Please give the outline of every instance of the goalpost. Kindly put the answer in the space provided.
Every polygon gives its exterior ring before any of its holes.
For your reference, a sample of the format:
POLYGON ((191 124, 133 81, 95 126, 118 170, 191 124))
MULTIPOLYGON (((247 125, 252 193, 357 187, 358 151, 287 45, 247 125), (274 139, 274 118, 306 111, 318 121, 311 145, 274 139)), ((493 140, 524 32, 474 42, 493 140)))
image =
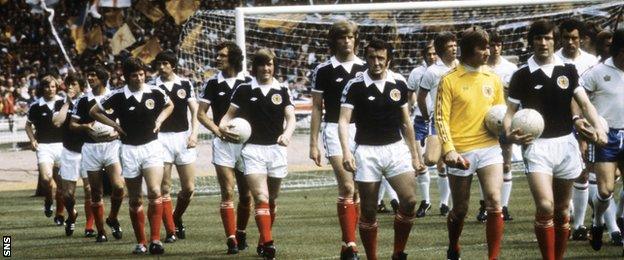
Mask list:
MULTIPOLYGON (((316 65, 329 58, 326 36, 329 26, 336 21, 347 18, 359 24, 359 53, 368 40, 377 37, 391 42, 395 48, 392 70, 407 77, 410 71, 423 62, 419 51, 441 31, 458 32, 476 25, 490 31, 496 31, 503 39, 503 55, 517 57, 522 62, 531 54, 525 39, 529 24, 538 19, 546 19, 557 23, 566 18, 574 17, 604 28, 615 27, 624 6, 624 1, 566 0, 512 0, 478 1, 463 1, 404 2, 386 3, 323 5, 263 7, 242 7, 235 10, 202 10, 195 13, 184 26, 180 38, 179 52, 181 73, 189 75, 197 82, 204 81, 216 72, 216 55, 214 47, 222 41, 235 41, 247 56, 262 48, 271 48, 276 54, 276 78, 281 81, 288 81, 294 88, 309 87, 308 76, 316 65)), ((320 174, 308 173, 299 175, 295 174, 284 180, 283 188, 321 187, 336 184, 332 174, 320 174)), ((213 179, 198 179, 197 189, 201 193, 219 192, 213 179)))

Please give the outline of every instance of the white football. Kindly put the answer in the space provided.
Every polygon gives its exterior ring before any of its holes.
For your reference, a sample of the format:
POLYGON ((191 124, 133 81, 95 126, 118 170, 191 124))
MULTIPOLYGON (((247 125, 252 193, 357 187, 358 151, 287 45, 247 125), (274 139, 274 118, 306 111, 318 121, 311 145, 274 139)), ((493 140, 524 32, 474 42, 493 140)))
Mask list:
POLYGON ((536 110, 526 108, 528 109, 522 109, 516 112, 512 119, 511 128, 512 130, 516 129, 520 129, 520 134, 530 134, 536 139, 540 137, 544 129, 544 121, 542 115, 536 110))
POLYGON ((502 132, 503 128, 502 124, 507 109, 506 105, 500 104, 491 107, 486 114, 484 122, 487 129, 494 135, 498 137, 502 132))
POLYGON ((240 139, 240 143, 244 143, 248 140, 251 135, 251 127, 248 121, 242 118, 237 117, 237 118, 232 119, 229 123, 230 127, 231 125, 230 131, 238 135, 240 139))
POLYGON ((92 130, 89 131, 89 135, 94 138, 109 137, 107 136, 113 135, 115 131, 113 127, 103 124, 97 121, 96 120, 92 126, 92 130))

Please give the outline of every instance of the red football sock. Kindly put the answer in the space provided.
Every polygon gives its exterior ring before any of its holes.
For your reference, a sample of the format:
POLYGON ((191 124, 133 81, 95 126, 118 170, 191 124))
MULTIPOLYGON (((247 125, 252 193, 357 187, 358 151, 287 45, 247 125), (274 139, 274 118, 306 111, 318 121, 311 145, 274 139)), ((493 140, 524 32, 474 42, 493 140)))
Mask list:
POLYGON ((248 223, 250 215, 250 204, 248 203, 240 203, 239 201, 237 208, 236 217, 237 225, 237 229, 242 231, 246 230, 248 223))
POLYGON ((355 243, 356 239, 355 234, 355 225, 358 223, 355 220, 356 215, 355 213, 356 209, 352 199, 340 197, 338 198, 337 207, 338 217, 342 233, 342 241, 346 244, 351 243, 349 242, 355 243))
POLYGON ((91 201, 89 200, 85 200, 84 207, 84 208, 86 219, 85 229, 89 230, 93 230, 94 220, 95 220, 94 215, 92 210, 91 201))
POLYGON ((273 202, 269 202, 270 213, 271 217, 271 227, 272 227, 275 221, 276 217, 276 204, 274 200, 273 202))
POLYGON ((173 208, 172 201, 170 197, 166 198, 162 198, 162 207, 163 209, 162 218, 165 228, 167 235, 174 234, 175 234, 175 225, 173 219, 173 208))
POLYGON ((140 244, 146 245, 147 243, 145 234, 144 230, 145 224, 145 217, 142 205, 137 208, 134 208, 130 207, 129 209, 130 217, 133 228, 137 242, 140 244))
POLYGON ((352 223, 353 227, 352 229, 355 230, 358 224, 360 217, 360 202, 359 198, 358 198, 354 200, 354 208, 355 214, 354 214, 352 223))
POLYGON ((98 234, 106 234, 104 227, 104 206, 103 201, 98 201, 100 202, 93 202, 91 203, 92 211, 94 215, 96 227, 98 232, 98 234))
POLYGON ((150 223, 150 237, 151 241, 160 241, 160 232, 163 210, 162 198, 159 198, 154 199, 150 199, 150 203, 148 209, 148 215, 150 223))
POLYGON ((108 218, 113 219, 118 219, 118 214, 122 204, 124 195, 124 190, 122 189, 118 189, 113 191, 110 198, 111 204, 110 211, 108 217, 108 218))
POLYGON ((565 252, 567 248, 567 244, 570 233, 570 216, 559 217, 554 219, 555 237, 555 260, 562 260, 564 256, 565 252))
POLYGON ((271 227, 271 216, 269 207, 268 203, 259 202, 256 206, 255 211, 255 217, 257 225, 259 230, 260 236, 260 242, 263 244, 267 242, 272 240, 271 227))
POLYGON ((535 227, 535 233, 542 256, 542 259, 547 260, 555 260, 555 233, 552 215, 536 215, 535 220, 534 229, 535 227))
POLYGON ((456 215, 454 211, 455 210, 451 210, 448 215, 447 218, 447 225, 449 241, 449 248, 457 252, 461 251, 460 250, 459 239, 463 230, 464 220, 464 218, 460 219, 456 215))
POLYGON ((395 216, 394 223, 394 253, 404 252, 409 236, 411 230, 413 225, 413 220, 416 214, 409 215, 404 213, 399 210, 395 216))
POLYGON ((500 254, 500 249, 503 235, 504 225, 502 215, 502 211, 499 210, 495 211, 487 211, 486 233, 486 237, 488 246, 488 253, 489 259, 498 259, 500 254))
POLYGON ((378 224, 376 220, 371 221, 369 222, 363 219, 360 219, 359 226, 359 230, 361 239, 366 253, 367 259, 372 260, 376 260, 377 258, 376 252, 377 244, 377 236, 378 224))
POLYGON ((220 205, 220 213, 226 237, 228 238, 232 236, 235 236, 236 228, 236 222, 234 210, 234 203, 231 201, 222 201, 220 205))
POLYGON ((56 206, 56 212, 55 216, 61 216, 65 215, 63 213, 65 206, 64 200, 61 189, 59 188, 58 187, 55 194, 56 206))

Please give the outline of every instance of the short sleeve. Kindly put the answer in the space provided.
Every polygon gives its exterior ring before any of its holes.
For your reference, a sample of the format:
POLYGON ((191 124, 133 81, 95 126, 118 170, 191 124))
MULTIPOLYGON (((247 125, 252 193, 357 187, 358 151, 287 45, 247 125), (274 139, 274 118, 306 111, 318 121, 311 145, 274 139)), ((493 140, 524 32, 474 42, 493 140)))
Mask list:
POLYGON ((199 101, 205 103, 210 104, 214 99, 214 94, 213 88, 214 90, 213 84, 212 86, 211 82, 214 82, 210 80, 205 83, 201 92, 199 96, 199 101))
POLYGON ((108 94, 99 101, 97 103, 98 107, 102 110, 105 111, 111 109, 117 111, 118 102, 116 97, 117 95, 112 94, 108 94))
POLYGON ((311 75, 312 90, 313 92, 322 93, 324 92, 326 83, 324 80, 327 77, 324 77, 321 68, 322 68, 322 64, 316 67, 311 75))
POLYGON ((407 88, 412 91, 417 91, 420 84, 421 80, 423 76, 423 72, 420 68, 422 67, 418 67, 418 68, 413 69, 408 78, 407 83, 407 88))
POLYGON ((187 88, 186 90, 188 94, 188 101, 192 101, 196 99, 196 96, 195 91, 193 85, 194 84, 190 81, 187 81, 187 88))
MULTIPOLYGON (((570 88, 569 88, 572 93, 576 92, 580 82, 579 82, 580 77, 578 71, 574 65, 567 65, 565 66, 570 68, 571 70, 569 82, 570 84, 570 88)), ((588 73, 583 73, 586 74, 588 73)))
POLYGON ((514 72, 511 78, 509 85, 508 101, 520 105, 523 98, 522 91, 522 85, 523 80, 521 75, 523 70, 519 70, 515 72, 514 72))
POLYGON ((420 88, 424 89, 429 91, 435 88, 435 77, 434 73, 430 70, 428 68, 423 75, 419 84, 420 88))
POLYGON ((294 108, 294 104, 293 99, 288 90, 288 88, 282 88, 283 96, 284 101, 285 99, 284 106, 284 107, 293 106, 294 108))
POLYGON ((247 86, 249 85, 242 85, 238 87, 237 87, 232 95, 232 96, 230 104, 235 107, 239 108, 244 104, 247 94, 247 86))
POLYGON ((589 92, 593 92, 597 89, 596 82, 594 79, 593 74, 594 69, 591 69, 584 73, 579 80, 580 81, 579 84, 589 92))
POLYGON ((348 82, 348 83, 345 87, 342 94, 341 101, 341 107, 346 107, 351 108, 353 109, 355 102, 355 96, 356 88, 354 88, 353 80, 352 80, 348 82))
POLYGON ((35 122, 37 119, 37 115, 36 117, 37 111, 37 102, 36 102, 32 104, 29 109, 28 112, 27 118, 29 122, 35 122))

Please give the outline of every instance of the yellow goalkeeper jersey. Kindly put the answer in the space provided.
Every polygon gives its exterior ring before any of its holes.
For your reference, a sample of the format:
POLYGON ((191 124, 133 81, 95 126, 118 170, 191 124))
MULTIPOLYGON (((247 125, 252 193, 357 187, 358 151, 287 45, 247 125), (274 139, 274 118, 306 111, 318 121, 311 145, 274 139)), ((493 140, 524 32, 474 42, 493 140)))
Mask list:
POLYGON ((491 106, 504 103, 503 85, 500 79, 492 70, 485 66, 478 68, 471 68, 461 64, 442 77, 439 86, 438 94, 435 103, 435 125, 443 146, 443 155, 454 150, 461 153, 498 144, 498 139, 487 131, 484 121, 486 115, 491 106))

